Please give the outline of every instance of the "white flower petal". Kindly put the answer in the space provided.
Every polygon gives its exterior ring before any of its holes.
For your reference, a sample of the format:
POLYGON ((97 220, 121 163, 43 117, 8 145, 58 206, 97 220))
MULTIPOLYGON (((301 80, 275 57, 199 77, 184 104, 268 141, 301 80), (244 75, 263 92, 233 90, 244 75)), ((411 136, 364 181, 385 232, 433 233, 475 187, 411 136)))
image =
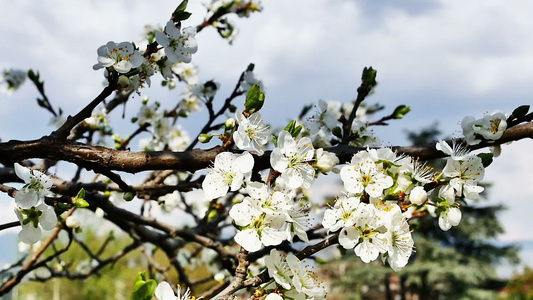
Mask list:
POLYGON ((170 285, 168 282, 163 281, 159 283, 155 291, 155 297, 159 300, 175 300, 177 299, 175 294, 170 285))
POLYGON ((250 229, 246 229, 237 233, 234 238, 234 240, 246 250, 250 252, 254 252, 260 250, 262 245, 258 234, 255 230, 250 229))

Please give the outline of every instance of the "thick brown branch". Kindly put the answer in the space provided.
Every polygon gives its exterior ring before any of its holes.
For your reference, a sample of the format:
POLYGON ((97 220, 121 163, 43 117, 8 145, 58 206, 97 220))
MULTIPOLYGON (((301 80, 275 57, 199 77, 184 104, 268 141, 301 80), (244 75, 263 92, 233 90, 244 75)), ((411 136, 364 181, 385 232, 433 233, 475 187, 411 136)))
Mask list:
MULTIPOLYGON (((93 146, 65 140, 60 141, 44 137, 40 139, 31 141, 11 141, 4 143, 0 143, 0 162, 6 165, 29 158, 44 158, 67 161, 88 169, 103 170, 101 169, 129 172, 133 173, 150 170, 163 170, 170 169, 174 170, 193 171, 208 167, 218 153, 225 151, 221 146, 208 150, 194 149, 189 151, 179 152, 166 151, 140 152, 121 151, 99 146, 93 146)), ((498 141, 484 142, 469 148, 478 149, 501 144, 526 138, 533 138, 533 122, 529 122, 507 130, 503 136, 498 141)), ((436 150, 435 145, 426 145, 424 146, 400 147, 392 147, 397 151, 424 160, 445 157, 444 153, 436 150)), ((358 148, 345 145, 338 145, 325 150, 333 152, 339 157, 341 163, 349 161, 352 155, 367 148, 358 148)), ((262 157, 256 157, 255 170, 270 168, 270 152, 266 152, 262 157)))

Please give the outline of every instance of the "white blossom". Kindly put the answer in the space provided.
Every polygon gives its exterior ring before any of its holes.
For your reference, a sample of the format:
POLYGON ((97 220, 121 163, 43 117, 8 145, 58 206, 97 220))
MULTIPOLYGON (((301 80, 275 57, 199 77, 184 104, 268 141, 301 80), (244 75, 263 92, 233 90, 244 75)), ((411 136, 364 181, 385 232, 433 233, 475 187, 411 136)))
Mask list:
POLYGON ((193 299, 195 298, 190 295, 190 291, 188 288, 182 296, 181 292, 181 286, 178 285, 178 295, 175 295, 173 290, 169 283, 165 281, 161 281, 156 288, 155 292, 155 296, 157 300, 184 300, 193 299))
POLYGON ((292 272, 286 260, 286 256, 279 253, 275 248, 270 251, 270 255, 265 257, 265 262, 270 277, 272 277, 276 282, 278 284, 287 290, 291 289, 291 282, 292 272))
POLYGON ((225 196, 228 190, 235 191, 241 187, 245 179, 249 177, 253 168, 254 160, 251 154, 247 152, 240 154, 235 154, 228 152, 222 152, 215 157, 214 165, 210 172, 206 176, 202 184, 206 199, 214 199, 220 197, 225 196))
POLYGON ((477 182, 483 179, 484 173, 484 169, 481 158, 477 156, 469 156, 462 160, 458 160, 448 159, 446 165, 443 170, 444 177, 452 178, 450 181, 450 185, 454 188, 458 196, 463 195, 468 198, 474 200, 479 198, 479 193, 483 191, 483 187, 477 185, 477 182))
POLYGON ((262 118, 258 112, 254 113, 247 118, 238 110, 235 113, 235 117, 239 125, 233 134, 233 138, 237 147, 242 150, 253 150, 257 152, 261 155, 264 153, 263 146, 268 142, 270 135, 269 126, 264 124, 262 118))
POLYGON ((119 73, 128 73, 131 69, 139 67, 145 60, 139 51, 135 50, 133 44, 130 42, 122 42, 118 44, 110 40, 106 45, 99 47, 97 51, 98 57, 98 63, 93 66, 94 71, 102 68, 112 67, 119 73))
POLYGON ((326 293, 324 287, 316 283, 316 274, 303 267, 298 258, 294 254, 290 254, 285 258, 288 264, 293 273, 292 284, 297 292, 302 293, 309 297, 323 297, 326 293))
POLYGON ((295 141, 289 132, 282 130, 278 137, 278 145, 273 151, 270 158, 270 163, 275 170, 281 173, 277 180, 281 183, 292 189, 302 187, 306 189, 310 187, 314 179, 315 172, 314 168, 307 163, 312 160, 314 156, 314 150, 311 141, 308 137, 304 137, 297 141, 295 141))
POLYGON ((451 156, 451 159, 456 160, 462 160, 467 156, 469 155, 469 151, 466 147, 465 145, 459 144, 454 140, 456 139, 452 140, 452 146, 450 147, 448 143, 446 141, 442 140, 438 141, 436 144, 436 149, 443 152, 448 155, 451 156))
POLYGON ((318 131, 322 129, 330 131, 336 126, 338 122, 338 118, 333 111, 328 110, 328 103, 322 100, 319 100, 318 106, 316 106, 317 111, 314 115, 307 119, 306 126, 310 133, 314 135, 318 133, 318 131))
POLYGON ((230 217, 234 220, 235 224, 242 228, 234 237, 235 241, 245 249, 250 252, 258 251, 262 245, 268 246, 273 245, 279 245, 286 237, 283 227, 287 218, 283 213, 266 213, 262 210, 260 201, 249 197, 245 197, 242 202, 237 204, 232 207, 229 213, 230 217))
POLYGON ((410 191, 409 196, 409 200, 412 204, 419 205, 419 206, 424 204, 427 200, 428 196, 426 191, 425 191, 423 186, 416 186, 410 191))
POLYGON ((14 166, 15 174, 24 181, 25 185, 16 193, 15 198, 16 203, 19 208, 26 209, 37 206, 44 202, 44 197, 48 194, 50 189, 52 186, 52 180, 48 176, 37 170, 31 170, 15 162, 14 166))
POLYGON ((494 140, 499 139, 507 128, 507 118, 505 114, 501 112, 495 112, 490 115, 488 115, 480 119, 476 119, 471 116, 467 116, 462 120, 461 125, 466 142, 470 145, 475 145, 481 142, 481 137, 490 140, 494 140))
POLYGON ((404 267, 408 262, 409 259, 413 252, 414 242, 412 238, 411 231, 407 220, 400 210, 399 206, 395 205, 393 209, 389 212, 388 223, 386 226, 388 230, 387 232, 390 236, 390 243, 388 243, 387 258, 389 264, 393 270, 397 271, 404 267))
POLYGON ((328 229, 328 233, 331 232, 335 232, 338 230, 347 226, 353 226, 358 218, 358 208, 361 200, 357 197, 350 197, 343 195, 336 200, 334 207, 326 209, 324 213, 322 224, 325 229, 328 229))
POLYGON ((158 31, 155 34, 157 43, 164 47, 166 56, 167 56, 170 62, 175 63, 181 62, 190 63, 192 54, 196 53, 198 48, 195 36, 197 30, 193 27, 185 27, 181 33, 172 20, 167 22, 165 29, 165 33, 158 31))
POLYGON ((377 153, 375 149, 359 152, 353 156, 350 165, 343 167, 340 172, 341 178, 347 191, 350 193, 357 194, 364 192, 368 193, 371 197, 380 197, 382 194, 384 189, 391 187, 393 184, 393 179, 382 171, 382 165, 376 161, 378 160, 377 153))
POLYGON ((351 226, 345 227, 340 231, 339 242, 345 249, 349 249, 353 248, 356 255, 360 257, 363 262, 368 263, 377 259, 380 253, 387 253, 389 241, 385 233, 382 228, 387 220, 381 216, 377 218, 378 212, 374 205, 363 205, 362 203, 361 211, 355 225, 351 226))
POLYGON ((43 203, 42 203, 34 207, 26 209, 15 208, 15 213, 20 222, 22 228, 18 236, 21 241, 25 243, 32 244, 40 240, 42 232, 41 228, 45 230, 51 230, 57 226, 57 217, 53 208, 43 203))

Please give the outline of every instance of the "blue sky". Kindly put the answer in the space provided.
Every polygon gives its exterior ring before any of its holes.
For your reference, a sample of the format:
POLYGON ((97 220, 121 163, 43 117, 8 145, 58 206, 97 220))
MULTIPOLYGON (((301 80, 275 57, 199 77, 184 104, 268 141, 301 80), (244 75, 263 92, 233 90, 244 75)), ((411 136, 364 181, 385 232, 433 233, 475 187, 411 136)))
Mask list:
MULTIPOLYGON (((436 121, 446 136, 458 136, 460 128, 458 124, 466 114, 480 117, 495 110, 510 112, 519 105, 530 104, 533 90, 533 20, 530 13, 533 9, 533 3, 526 0, 506 2, 488 0, 470 1, 436 1, 408 0, 404 1, 296 0, 268 0, 263 3, 264 11, 249 18, 233 19, 240 31, 233 45, 219 38, 213 29, 208 28, 197 36, 199 48, 192 61, 200 67, 200 80, 214 79, 222 84, 220 99, 224 99, 235 84, 238 77, 249 63, 255 63, 255 74, 265 83, 267 100, 263 112, 266 121, 275 124, 283 124, 297 115, 304 104, 316 103, 319 99, 349 101, 355 97, 362 67, 371 66, 378 70, 378 87, 367 103, 382 103, 390 110, 400 104, 411 105, 412 111, 404 120, 392 123, 389 127, 376 129, 376 133, 389 145, 406 145, 405 132, 429 125, 436 121)), ((96 60, 96 49, 108 41, 138 41, 145 25, 165 25, 177 1, 89 1, 53 1, 39 2, 23 0, 5 4, 0 13, 0 68, 32 68, 40 72, 53 105, 59 106, 68 114, 75 113, 98 94, 103 82, 102 72, 91 70, 96 60)), ((529 174, 533 159, 527 150, 533 148, 533 142, 529 140, 504 146, 502 154, 486 172, 485 181, 494 183, 490 193, 491 203, 504 203, 509 209, 500 216, 507 232, 500 237, 501 241, 533 240, 530 213, 533 209, 533 179, 529 174)), ((0 96, 0 136, 2 140, 39 138, 54 129, 48 123, 51 117, 35 105, 36 92, 34 87, 26 85, 12 97, 0 96)), ((141 92, 160 102, 175 101, 180 92, 157 88, 158 81, 154 80, 154 88, 141 92)), ((190 1, 191 20, 183 26, 199 24, 205 11, 199 1, 190 1)), ((13 221, 15 217, 8 208, 0 210, 0 220, 13 221)), ((10 207, 10 199, 0 194, 0 207, 10 207)), ((130 101, 126 112, 135 113, 136 103, 130 101)), ((123 125, 127 123, 120 120, 120 112, 112 116, 113 121, 123 125)), ((185 123, 191 129, 200 121, 196 118, 185 123)), ((524 251, 525 259, 533 265, 533 258, 524 251)))

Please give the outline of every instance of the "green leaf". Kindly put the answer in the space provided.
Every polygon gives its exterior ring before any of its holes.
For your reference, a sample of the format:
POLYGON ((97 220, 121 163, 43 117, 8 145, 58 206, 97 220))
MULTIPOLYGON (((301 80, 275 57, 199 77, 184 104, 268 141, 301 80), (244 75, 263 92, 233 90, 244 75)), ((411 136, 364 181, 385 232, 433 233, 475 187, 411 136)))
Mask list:
POLYGON ((38 82, 39 80, 39 73, 35 73, 34 71, 30 69, 27 74, 29 79, 34 82, 38 82))
POLYGON ((272 141, 275 147, 277 147, 277 140, 276 136, 272 135, 272 141))
POLYGON ((399 105, 394 111, 392 115, 394 119, 402 119, 406 114, 410 112, 410 107, 405 105, 399 105))
POLYGON ((146 276, 146 272, 143 271, 137 275, 132 293, 129 300, 150 300, 154 296, 157 285, 156 281, 152 279, 147 280, 146 276))
POLYGON ((37 98, 38 105, 41 107, 46 108, 47 108, 46 102, 42 99, 41 98, 37 98))
POLYGON ((528 113, 530 106, 531 105, 523 105, 521 106, 520 106, 513 111, 510 118, 519 118, 523 117, 528 113))
POLYGON ((189 12, 181 12, 176 14, 173 17, 174 22, 176 22, 186 20, 193 14, 189 12))
POLYGON ((188 0, 185 0, 181 2, 176 9, 175 12, 184 12, 188 4, 188 0))
POLYGON ((89 203, 84 199, 85 195, 85 190, 82 188, 78 193, 76 197, 74 197, 72 201, 74 205, 75 206, 81 208, 88 207, 89 205, 89 203))
POLYGON ((245 108, 245 110, 251 114, 260 110, 264 104, 265 96, 264 92, 262 92, 260 87, 258 84, 254 84, 250 89, 246 97, 245 108))
POLYGON ((298 125, 293 131, 292 133, 291 131, 291 134, 293 138, 297 138, 298 137, 300 133, 303 128, 301 125, 298 125))
POLYGON ((187 9, 188 0, 185 0, 181 2, 173 13, 171 19, 175 22, 183 21, 184 20, 188 19, 191 15, 191 13, 185 11, 186 7, 187 9))
POLYGON ((485 168, 487 167, 492 163, 493 159, 493 154, 491 153, 480 153, 476 155, 482 159, 482 163, 485 168))

